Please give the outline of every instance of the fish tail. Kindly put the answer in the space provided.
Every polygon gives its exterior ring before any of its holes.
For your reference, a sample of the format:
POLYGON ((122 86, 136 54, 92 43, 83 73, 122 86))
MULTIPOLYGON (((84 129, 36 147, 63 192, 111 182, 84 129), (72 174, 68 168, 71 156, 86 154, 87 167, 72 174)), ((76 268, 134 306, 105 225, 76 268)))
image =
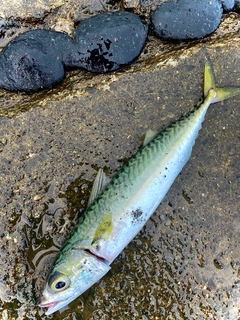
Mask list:
POLYGON ((208 94, 210 89, 212 89, 215 91, 216 95, 216 96, 212 102, 213 103, 227 99, 236 95, 240 94, 240 88, 238 87, 225 87, 219 88, 221 87, 216 87, 213 72, 211 66, 209 62, 206 62, 204 72, 204 96, 206 97, 208 94))

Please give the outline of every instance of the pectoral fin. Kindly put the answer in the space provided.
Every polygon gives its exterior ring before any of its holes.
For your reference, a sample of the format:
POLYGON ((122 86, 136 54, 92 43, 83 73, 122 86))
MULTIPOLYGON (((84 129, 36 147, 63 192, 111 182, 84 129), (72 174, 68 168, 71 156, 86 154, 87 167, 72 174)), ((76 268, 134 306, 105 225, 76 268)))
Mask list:
POLYGON ((112 222, 112 215, 113 214, 109 213, 105 215, 105 216, 102 220, 95 232, 94 237, 92 241, 92 245, 96 244, 96 242, 100 239, 107 239, 109 238, 111 234, 113 229, 112 222))

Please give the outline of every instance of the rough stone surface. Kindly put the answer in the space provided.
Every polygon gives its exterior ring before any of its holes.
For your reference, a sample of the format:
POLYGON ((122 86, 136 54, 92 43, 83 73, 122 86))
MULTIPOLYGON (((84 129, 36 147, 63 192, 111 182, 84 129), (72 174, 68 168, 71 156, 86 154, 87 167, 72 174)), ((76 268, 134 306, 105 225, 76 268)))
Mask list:
POLYGON ((123 2, 124 8, 131 9, 137 8, 140 4, 140 0, 124 0, 123 2))
POLYGON ((213 32, 217 28, 220 23, 223 9, 219 1, 215 0, 210 1, 208 0, 180 0, 176 2, 167 2, 157 8, 152 15, 152 21, 154 30, 159 37, 166 40, 185 40, 201 38, 213 32))
POLYGON ((24 19, 29 18, 43 18, 45 13, 55 9, 60 6, 64 4, 64 0, 36 0, 32 1, 20 0, 1 0, 0 13, 0 17, 4 19, 8 19, 13 17, 24 18, 24 19))

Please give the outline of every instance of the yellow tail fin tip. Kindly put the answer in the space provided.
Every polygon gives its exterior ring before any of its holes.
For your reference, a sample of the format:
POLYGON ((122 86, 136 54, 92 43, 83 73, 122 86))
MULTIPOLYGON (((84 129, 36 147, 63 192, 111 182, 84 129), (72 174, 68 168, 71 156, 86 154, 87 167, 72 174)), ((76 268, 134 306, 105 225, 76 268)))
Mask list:
POLYGON ((238 87, 226 87, 220 88, 216 87, 213 72, 210 63, 207 61, 205 65, 204 72, 204 94, 205 98, 207 96, 210 89, 213 89, 216 93, 216 97, 213 102, 223 101, 224 100, 237 95, 240 94, 240 88, 238 87))

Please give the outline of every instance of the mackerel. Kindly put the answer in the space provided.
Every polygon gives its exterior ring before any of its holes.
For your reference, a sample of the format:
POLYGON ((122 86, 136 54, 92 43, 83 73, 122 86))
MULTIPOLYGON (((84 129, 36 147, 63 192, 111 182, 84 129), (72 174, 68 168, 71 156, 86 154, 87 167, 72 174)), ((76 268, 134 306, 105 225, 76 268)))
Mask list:
POLYGON ((94 184, 88 207, 80 218, 70 235, 59 252, 55 262, 49 274, 39 307, 47 307, 46 316, 51 314, 67 305, 99 280, 110 270, 110 266, 113 261, 142 228, 155 210, 190 157, 192 149, 208 108, 212 103, 221 101, 240 93, 240 88, 216 88, 210 64, 206 62, 204 74, 204 101, 195 108, 170 125, 164 130, 157 134, 152 132, 147 134, 144 145, 138 153, 109 181, 100 169, 94 184))

